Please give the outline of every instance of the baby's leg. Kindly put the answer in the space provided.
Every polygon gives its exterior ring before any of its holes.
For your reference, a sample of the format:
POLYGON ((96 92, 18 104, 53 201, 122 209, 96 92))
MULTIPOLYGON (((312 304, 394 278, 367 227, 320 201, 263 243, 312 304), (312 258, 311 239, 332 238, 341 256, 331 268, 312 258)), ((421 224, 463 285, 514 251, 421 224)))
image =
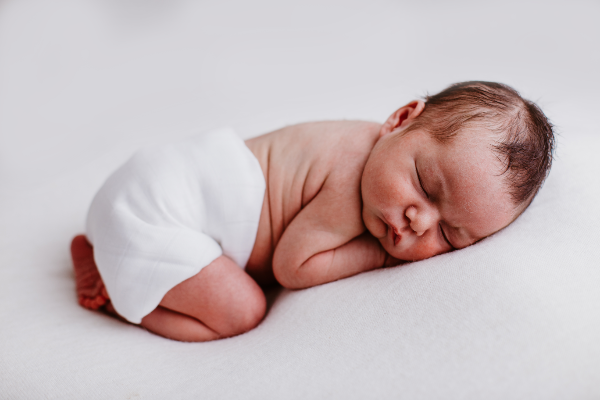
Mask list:
POLYGON ((241 334, 255 327, 263 319, 266 309, 266 302, 264 294, 256 282, 229 258, 221 256, 204 268, 199 273, 171 289, 164 297, 159 307, 142 319, 141 325, 151 331, 163 336, 182 341, 206 341, 241 334))
MULTIPOLYGON (((141 325, 155 333, 172 339, 184 341, 206 341, 241 334, 255 327, 263 319, 266 309, 266 302, 264 294, 256 282, 229 258, 221 256, 204 268, 199 273, 171 289, 164 297, 159 306, 142 320, 141 325)), ((71 247, 71 251, 74 264, 76 287, 79 302, 83 307, 96 310, 104 306, 107 312, 118 316, 113 308, 93 258, 93 249, 84 235, 74 237, 71 247)))

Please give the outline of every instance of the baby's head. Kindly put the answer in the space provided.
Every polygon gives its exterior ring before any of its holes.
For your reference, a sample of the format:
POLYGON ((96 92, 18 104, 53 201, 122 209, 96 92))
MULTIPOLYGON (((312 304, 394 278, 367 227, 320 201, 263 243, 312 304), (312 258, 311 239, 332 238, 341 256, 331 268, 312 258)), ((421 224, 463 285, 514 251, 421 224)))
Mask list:
POLYGON ((433 96, 427 96, 425 102, 416 100, 397 110, 382 126, 379 138, 369 157, 362 176, 363 220, 368 230, 378 239, 389 254, 401 260, 418 260, 467 246, 502 229, 516 219, 531 202, 548 174, 551 166, 554 137, 551 124, 535 104, 522 98, 515 90, 503 84, 488 82, 465 82, 456 84, 433 96))

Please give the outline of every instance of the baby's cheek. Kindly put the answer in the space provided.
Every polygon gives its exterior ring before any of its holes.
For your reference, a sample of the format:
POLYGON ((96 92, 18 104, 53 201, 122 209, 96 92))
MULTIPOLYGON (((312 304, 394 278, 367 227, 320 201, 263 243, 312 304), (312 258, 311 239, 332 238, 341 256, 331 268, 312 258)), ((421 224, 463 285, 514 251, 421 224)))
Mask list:
POLYGON ((387 225, 380 220, 380 219, 373 216, 366 216, 363 221, 366 227, 372 235, 376 238, 381 239, 385 238, 388 233, 387 229, 388 229, 387 225))
POLYGON ((410 250, 410 254, 411 260, 416 261, 421 260, 435 256, 444 252, 443 250, 436 241, 428 240, 424 237, 423 240, 417 240, 410 250))

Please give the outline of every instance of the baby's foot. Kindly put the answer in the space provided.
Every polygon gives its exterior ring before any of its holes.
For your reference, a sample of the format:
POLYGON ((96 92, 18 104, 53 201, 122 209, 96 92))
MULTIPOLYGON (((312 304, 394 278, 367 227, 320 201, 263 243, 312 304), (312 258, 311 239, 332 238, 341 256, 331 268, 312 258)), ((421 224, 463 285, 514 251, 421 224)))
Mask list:
POLYGON ((84 307, 89 309, 96 310, 105 305, 110 301, 106 290, 93 258, 93 248, 89 243, 84 235, 78 235, 73 240, 71 246, 71 254, 73 259, 77 293, 79 304, 84 307))

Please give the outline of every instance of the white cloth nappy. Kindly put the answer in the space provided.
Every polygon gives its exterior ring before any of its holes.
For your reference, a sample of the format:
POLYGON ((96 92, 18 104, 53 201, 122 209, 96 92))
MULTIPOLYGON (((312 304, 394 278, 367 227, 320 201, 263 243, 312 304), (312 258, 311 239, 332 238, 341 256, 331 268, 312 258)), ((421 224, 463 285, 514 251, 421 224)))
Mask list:
POLYGON ((265 180, 259 162, 241 139, 230 129, 222 129, 164 146, 152 146, 141 150, 109 177, 94 198, 87 217, 86 234, 94 249, 94 258, 113 305, 118 313, 132 323, 140 323, 142 318, 155 309, 168 291, 181 282, 193 276, 222 254, 232 258, 241 268, 245 267, 254 246, 265 192, 265 180))

